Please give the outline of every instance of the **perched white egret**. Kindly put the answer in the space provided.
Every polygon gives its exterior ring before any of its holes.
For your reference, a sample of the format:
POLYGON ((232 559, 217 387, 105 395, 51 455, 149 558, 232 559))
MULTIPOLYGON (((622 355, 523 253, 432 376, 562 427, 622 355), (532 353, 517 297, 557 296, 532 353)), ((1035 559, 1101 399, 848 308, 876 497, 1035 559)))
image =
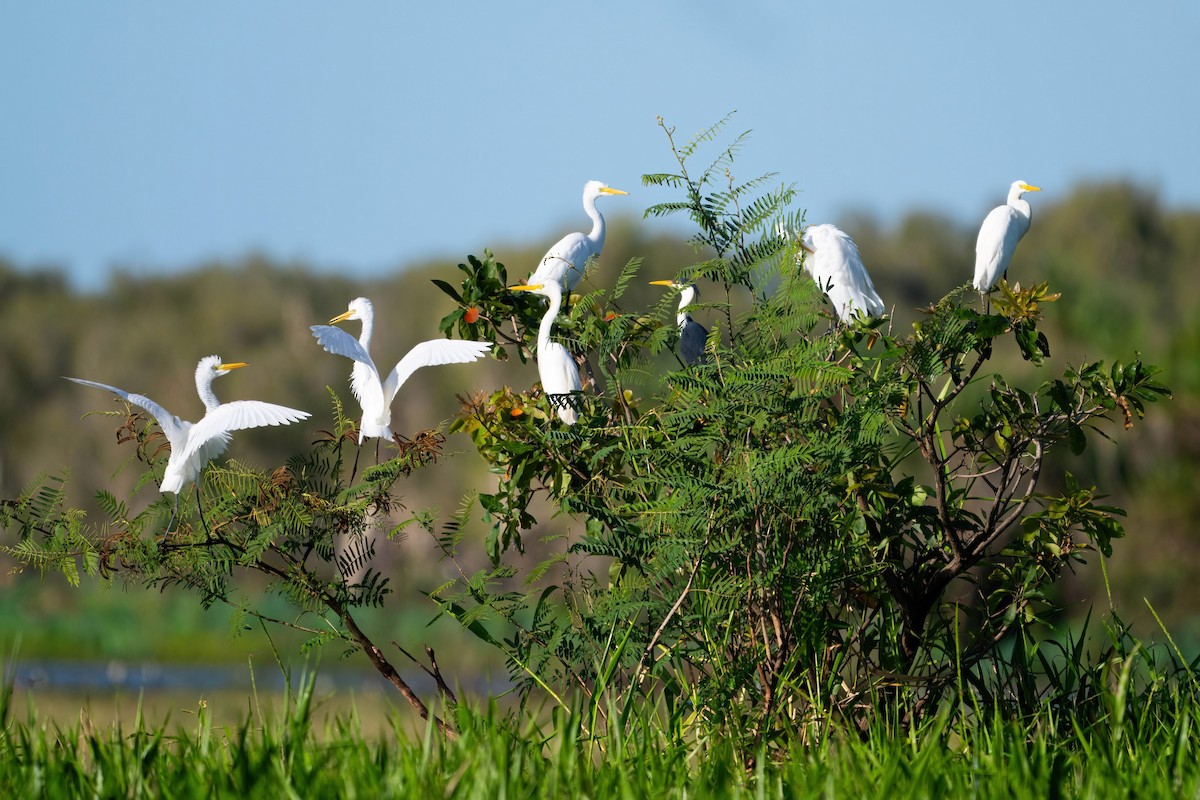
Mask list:
POLYGON ((557 281, 551 280, 545 283, 511 286, 511 291, 529 291, 547 297, 548 308, 540 324, 536 359, 543 390, 561 420, 568 425, 573 425, 578 417, 574 404, 577 393, 581 391, 581 381, 577 365, 565 346, 550 339, 552 327, 561 307, 563 289, 557 281))
POLYGON ((680 356, 686 365, 692 365, 706 360, 704 350, 708 337, 708 331, 684 309, 699 298, 698 290, 694 284, 682 284, 669 280, 650 281, 650 284, 670 287, 680 290, 677 318, 680 334, 678 349, 680 356))
POLYGON ((104 384, 77 378, 66 378, 74 382, 108 391, 145 410, 155 418, 170 444, 170 454, 159 492, 175 492, 175 515, 178 511, 179 494, 186 485, 197 481, 204 466, 226 450, 233 431, 257 427, 289 424, 308 418, 310 413, 262 401, 242 400, 222 404, 216 397, 212 387, 213 381, 232 370, 248 366, 244 363, 223 363, 219 356, 211 355, 200 360, 195 373, 196 389, 206 409, 204 417, 195 423, 182 420, 148 397, 104 384))
POLYGON ((476 361, 487 353, 491 346, 488 342, 441 339, 430 340, 418 343, 399 361, 385 379, 381 375, 369 353, 374 320, 373 307, 368 298, 360 297, 351 301, 347 311, 333 318, 328 325, 311 326, 311 330, 320 345, 328 352, 352 359, 351 388, 362 409, 359 444, 367 437, 395 439, 391 428, 391 404, 399 389, 414 371, 422 367, 476 361), (362 330, 358 340, 333 324, 348 320, 361 320, 362 330))
POLYGON ((983 222, 978 235, 976 246, 976 260, 973 286, 982 293, 987 293, 1006 272, 1018 243, 1028 230, 1031 222, 1031 208, 1028 202, 1022 199, 1023 193, 1040 191, 1039 187, 1030 185, 1021 179, 1011 184, 1006 203, 991 210, 983 222))
POLYGON ((599 181, 593 180, 585 184, 583 192, 583 208, 594 224, 589 234, 574 232, 565 236, 549 249, 528 281, 526 285, 545 284, 555 280, 568 292, 574 289, 581 280, 588 260, 594 256, 599 256, 605 240, 605 220, 596 207, 596 200, 602 195, 627 195, 627 192, 612 188, 599 181))
POLYGON ((809 254, 804 261, 805 269, 828 296, 840 320, 848 324, 858 315, 877 316, 884 313, 885 305, 875 289, 855 244, 848 234, 831 224, 811 225, 804 230, 799 246, 809 254))

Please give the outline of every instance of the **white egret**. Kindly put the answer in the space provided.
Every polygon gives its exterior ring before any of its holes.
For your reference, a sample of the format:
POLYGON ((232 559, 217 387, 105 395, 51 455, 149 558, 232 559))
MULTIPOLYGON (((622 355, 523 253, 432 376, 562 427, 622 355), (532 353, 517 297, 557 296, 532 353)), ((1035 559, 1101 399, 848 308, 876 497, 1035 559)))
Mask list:
POLYGON ((582 278, 587 262, 591 257, 600 255, 605 240, 605 220, 596 207, 596 200, 602 195, 627 195, 627 192, 612 188, 599 181, 593 180, 585 184, 583 192, 583 208, 594 224, 589 234, 574 232, 565 236, 549 249, 528 281, 526 285, 543 284, 556 281, 568 292, 574 289, 582 278))
POLYGON ((1031 222, 1031 208, 1028 202, 1022 199, 1023 193, 1040 191, 1039 187, 1030 185, 1021 179, 1011 183, 1006 204, 995 208, 985 217, 977 237, 975 270, 973 286, 982 293, 987 293, 1006 272, 1018 243, 1028 230, 1031 222))
POLYGON ((863 263, 857 247, 848 234, 831 224, 811 225, 804 230, 799 246, 809 254, 804 261, 805 269, 828 296, 840 320, 849 324, 858 315, 877 316, 884 313, 886 307, 877 292, 863 263))
POLYGON ((206 409, 204 417, 195 423, 182 420, 148 397, 125 391, 109 385, 77 378, 66 378, 74 382, 108 391, 145 410, 155 418, 170 444, 170 455, 159 490, 176 494, 175 509, 168 527, 169 532, 178 512, 179 494, 188 483, 196 483, 204 466, 226 450, 233 431, 257 427, 289 424, 308 418, 310 413, 262 401, 242 400, 222 404, 216 397, 212 387, 213 380, 248 365, 242 362, 223 363, 219 356, 211 355, 200 360, 195 373, 196 389, 206 409))
POLYGON ((550 338, 552 328, 561 306, 563 289, 557 281, 551 280, 544 283, 510 286, 511 291, 529 291, 547 297, 548 307, 539 327, 538 347, 536 359, 543 390, 552 406, 556 408, 559 418, 568 425, 572 425, 579 419, 574 404, 582 386, 577 364, 566 347, 550 338))
POLYGON ((330 324, 311 326, 311 330, 320 345, 328 352, 349 358, 355 362, 351 374, 351 388, 362 409, 359 440, 360 445, 366 437, 395 438, 390 428, 392 402, 401 387, 413 372, 422 367, 475 361, 484 356, 492 346, 488 342, 441 339, 418 342, 397 364, 384 379, 369 354, 374 319, 373 306, 367 298, 360 297, 350 302, 348 310, 330 320, 330 324), (360 320, 363 326, 358 341, 343 330, 332 325, 345 320, 360 320))
POLYGON ((685 308, 698 299, 698 290, 694 284, 682 284, 669 280, 650 281, 650 285, 659 285, 679 289, 680 293, 677 318, 680 334, 678 348, 681 359, 689 366, 706 360, 704 350, 708 337, 708 332, 702 325, 695 321, 685 308))

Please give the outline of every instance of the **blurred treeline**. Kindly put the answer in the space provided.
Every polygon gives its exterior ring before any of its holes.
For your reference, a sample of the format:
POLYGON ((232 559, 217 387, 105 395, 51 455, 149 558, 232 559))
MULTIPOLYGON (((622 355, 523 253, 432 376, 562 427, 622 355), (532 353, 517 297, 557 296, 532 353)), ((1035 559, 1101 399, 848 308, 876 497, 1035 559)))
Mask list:
MULTIPOLYGON (((221 400, 258 399, 307 409, 315 418, 293 427, 237 433, 229 457, 273 467, 331 425, 329 386, 353 404, 347 385, 349 361, 321 352, 307 329, 344 311, 350 298, 370 296, 378 313, 372 354, 385 371, 415 342, 437 336, 437 322, 453 305, 429 280, 459 281, 454 259, 403 266, 386 278, 362 281, 250 255, 236 263, 209 263, 172 276, 116 274, 99 294, 74 291, 64 275, 0 261, 0 495, 11 498, 38 474, 70 468, 72 501, 84 505, 99 486, 124 493, 140 472, 129 445, 117 447, 114 432, 123 419, 83 414, 122 408, 110 395, 63 381, 61 375, 84 377, 148 395, 187 420, 203 413, 192 382, 196 361, 210 353, 252 365, 214 384, 221 400)), ((1200 585, 1189 579, 1200 554, 1193 523, 1200 511, 1196 467, 1200 453, 1200 296, 1200 212, 1163 209, 1153 191, 1123 183, 1082 186, 1055 203, 1047 193, 1033 197, 1034 221, 1013 262, 1011 281, 1047 281, 1064 296, 1046 311, 1053 362, 1122 358, 1137 350, 1163 369, 1163 380, 1176 395, 1130 432, 1115 432, 1116 443, 1091 448, 1068 466, 1086 484, 1098 484, 1129 511, 1127 538, 1117 544, 1107 577, 1123 615, 1147 622, 1146 596, 1180 638, 1200 643, 1200 585)), ((924 307, 971 278, 976 225, 921 211, 888 228, 862 215, 835 221, 855 238, 880 293, 894 311, 894 326, 905 331, 924 307)), ((509 385, 523 389, 537 379, 533 365, 492 362, 421 370, 401 391, 394 408, 394 430, 408 434, 449 420, 458 410, 455 394, 509 385)), ((701 257, 677 237, 660 234, 651 222, 612 220, 596 283, 608 281, 631 258, 642 257, 644 280, 669 277, 701 257)), ((472 489, 489 488, 489 476, 466 438, 450 438, 446 451, 458 454, 406 481, 403 501, 409 508, 436 507, 450 513, 472 489)), ((542 241, 493 248, 514 281, 525 278, 554 235, 542 241)), ((1108 603, 1096 557, 1066 588, 1070 599, 1108 603)), ((1011 353, 1002 353, 991 368, 1030 384, 1046 379, 1011 353)), ((642 281, 621 299, 626 308, 649 308, 662 294, 642 281)), ((397 563, 411 566, 430 558, 425 542, 410 542, 397 563)), ((716 312, 700 309, 696 316, 707 325, 716 312)), ((701 286, 702 300, 717 295, 701 286)))

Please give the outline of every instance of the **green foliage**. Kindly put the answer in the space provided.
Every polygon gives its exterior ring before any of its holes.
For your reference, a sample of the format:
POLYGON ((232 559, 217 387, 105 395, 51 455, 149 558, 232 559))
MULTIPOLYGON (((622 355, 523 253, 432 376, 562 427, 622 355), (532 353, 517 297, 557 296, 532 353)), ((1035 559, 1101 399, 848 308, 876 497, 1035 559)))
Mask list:
POLYGON ((645 217, 661 217, 685 212, 699 229, 691 241, 701 247, 707 247, 717 254, 717 261, 709 263, 702 272, 716 280, 723 277, 728 284, 747 283, 753 270, 782 247, 774 229, 766 224, 778 220, 795 195, 791 186, 756 196, 776 176, 767 174, 740 183, 734 180, 733 162, 746 143, 750 132, 742 133, 697 175, 689 174, 687 163, 703 144, 713 143, 731 118, 732 113, 682 146, 676 146, 673 129, 660 117, 657 121, 666 134, 678 166, 678 171, 643 175, 643 185, 673 188, 684 192, 686 200, 654 204, 645 211, 645 217))
MULTIPOLYGON (((1059 299, 1046 286, 1001 285, 987 314, 974 310, 975 294, 958 289, 927 310, 908 335, 894 334, 886 319, 825 327, 818 288, 796 267, 796 251, 775 230, 795 224, 789 188, 758 195, 769 176, 739 183, 732 174, 741 136, 694 176, 688 162, 718 136, 724 120, 680 147, 663 123, 678 169, 646 176, 643 182, 680 191, 684 199, 651 206, 649 216, 687 213, 700 229, 693 240, 717 256, 680 269, 681 279, 707 278, 723 286, 724 330, 710 338, 708 362, 655 378, 654 354, 669 340, 672 297, 644 317, 620 313, 614 300, 638 265, 629 264, 613 292, 584 295, 559 326, 592 381, 579 424, 561 428, 533 395, 508 389, 464 399, 465 414, 452 427, 468 433, 498 479, 496 492, 481 495, 491 567, 429 593, 442 609, 508 656, 512 679, 527 693, 545 691, 557 701, 579 687, 600 707, 609 695, 661 697, 670 714, 758 743, 834 709, 872 725, 871 696, 903 699, 908 714, 935 709, 961 676, 992 662, 1003 643, 1025 636, 1054 609, 1050 591, 1060 574, 1123 534, 1119 510, 1065 473, 1062 492, 1038 491, 1046 455, 1061 444, 1076 454, 1116 416, 1128 427, 1166 390, 1140 360, 1110 368, 1098 362, 1070 368, 1031 391, 982 372, 997 347, 1010 340, 1025 360, 1043 367, 1051 351, 1041 324, 1044 306, 1059 299), (539 501, 575 523, 570 546, 531 569, 517 568, 509 556, 524 553, 539 501), (748 294, 752 304, 740 314, 731 309, 748 294)), ((442 544, 448 559, 459 559, 463 544, 442 544)), ((533 326, 514 325, 528 341, 533 326)))
MULTIPOLYGON (((19 539, 9 550, 19 562, 36 568, 43 574, 48 570, 59 570, 70 584, 78 587, 80 579, 80 566, 88 575, 95 575, 102 565, 94 539, 86 535, 84 527, 84 514, 76 509, 62 510, 67 476, 63 475, 38 477, 17 499, 0 503, 0 527, 19 530, 19 539)), ((112 508, 115 514, 125 515, 124 507, 108 495, 102 494, 100 500, 112 508)))
MULTIPOLYGON (((459 307, 444 317, 438 327, 446 336, 456 331, 460 338, 478 341, 496 341, 496 355, 502 359, 507 358, 507 351, 502 343, 517 344, 523 341, 516 330, 513 334, 505 333, 503 326, 510 323, 514 328, 536 326, 541 314, 540 305, 535 298, 521 292, 508 292, 509 281, 505 266, 497 261, 491 251, 486 251, 483 260, 470 255, 466 264, 458 263, 458 268, 465 276, 458 290, 442 279, 431 279, 435 286, 457 303, 459 307)), ((517 354, 523 363, 528 357, 528 352, 520 347, 517 354)))

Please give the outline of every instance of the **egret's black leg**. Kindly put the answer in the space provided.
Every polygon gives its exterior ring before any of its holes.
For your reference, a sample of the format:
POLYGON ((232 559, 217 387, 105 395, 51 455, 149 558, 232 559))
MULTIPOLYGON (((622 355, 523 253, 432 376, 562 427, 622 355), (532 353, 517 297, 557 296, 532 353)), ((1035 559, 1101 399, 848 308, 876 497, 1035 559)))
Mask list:
POLYGON ((359 457, 361 453, 361 446, 356 444, 356 452, 349 483, 353 485, 357 472, 359 457))
MULTIPOLYGON (((572 290, 567 287, 566 282, 563 285, 563 295, 564 293, 562 312, 562 316, 567 317, 570 311, 572 290)), ((576 271, 573 265, 569 264, 567 272, 564 275, 564 281, 567 281, 569 276, 572 271, 576 271)), ((583 273, 579 271, 580 281, 583 281, 583 273)))
POLYGON ((361 451, 361 420, 360 423, 358 440, 356 443, 356 451, 355 458, 349 483, 353 485, 357 472, 358 464, 361 451))
POLYGON ((172 515, 168 523, 166 530, 167 535, 171 532, 178 515, 179 505, 179 494, 175 492, 175 500, 172 515))
POLYGON ((198 481, 196 481, 195 488, 198 512, 207 538, 211 540, 213 537, 205 519, 203 513, 201 498, 201 494, 198 481))

